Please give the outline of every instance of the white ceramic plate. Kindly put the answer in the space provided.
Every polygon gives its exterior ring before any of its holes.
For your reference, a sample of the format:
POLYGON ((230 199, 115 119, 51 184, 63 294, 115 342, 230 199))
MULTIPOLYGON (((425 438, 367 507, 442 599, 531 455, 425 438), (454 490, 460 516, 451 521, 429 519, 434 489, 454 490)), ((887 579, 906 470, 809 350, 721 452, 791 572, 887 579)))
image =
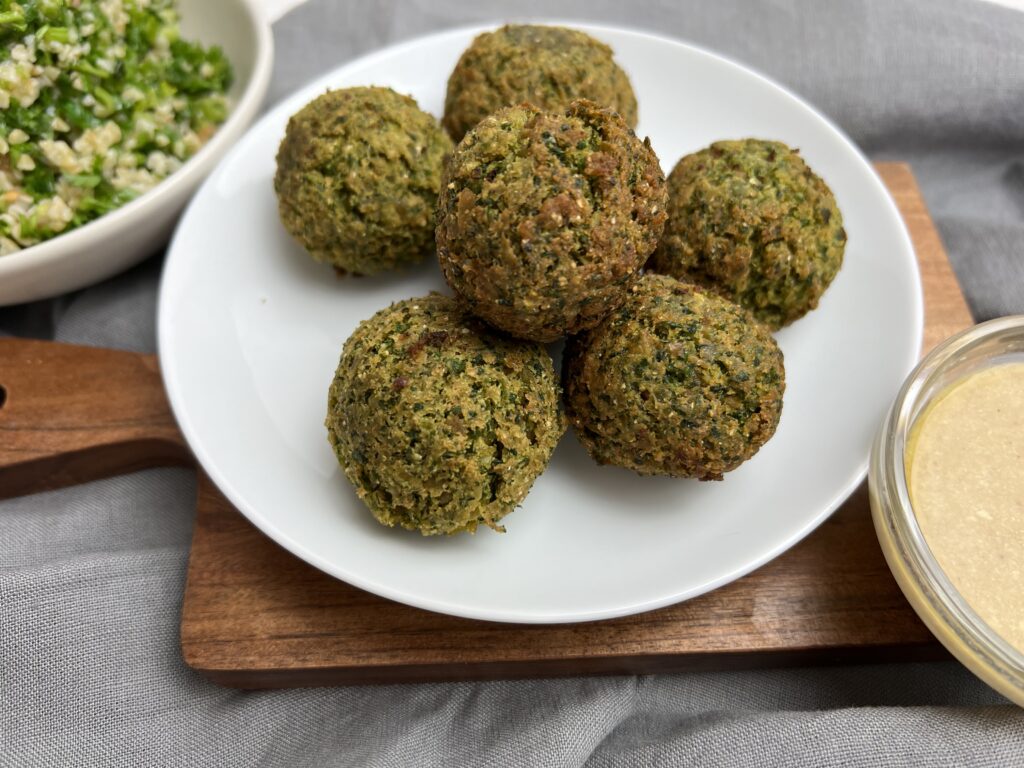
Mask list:
POLYGON ((178 0, 183 35, 187 38, 221 46, 233 66, 234 78, 230 91, 231 113, 208 143, 171 176, 130 203, 83 226, 0 259, 0 306, 55 296, 96 282, 130 267, 161 247, 166 241, 181 210, 201 182, 249 127, 266 93, 274 53, 270 26, 253 0, 178 0))
POLYGON ((703 50, 647 34, 573 23, 611 45, 638 92, 641 136, 649 134, 665 168, 716 139, 761 135, 794 145, 833 188, 850 234, 845 265, 817 310, 778 334, 788 368, 784 411, 777 434, 753 459, 718 484, 642 477, 617 468, 597 467, 568 433, 522 507, 503 520, 509 532, 433 538, 380 526, 364 508, 336 464, 323 428, 327 392, 343 342, 359 322, 390 302, 445 288, 435 262, 408 274, 341 280, 305 255, 280 227, 271 183, 275 154, 289 115, 327 88, 381 83, 412 94, 425 109, 439 115, 449 72, 478 29, 458 30, 415 40, 353 62, 309 85, 260 121, 211 176, 188 209, 173 239, 163 281, 159 315, 160 358, 173 410, 197 457, 221 490, 259 528, 293 553, 336 577, 389 598, 435 611, 489 620, 544 623, 592 620, 644 611, 701 594, 747 573, 792 546, 826 518, 864 477, 871 438, 889 401, 918 355, 922 324, 920 282, 912 247, 892 200, 858 150, 814 109, 761 76, 703 50))

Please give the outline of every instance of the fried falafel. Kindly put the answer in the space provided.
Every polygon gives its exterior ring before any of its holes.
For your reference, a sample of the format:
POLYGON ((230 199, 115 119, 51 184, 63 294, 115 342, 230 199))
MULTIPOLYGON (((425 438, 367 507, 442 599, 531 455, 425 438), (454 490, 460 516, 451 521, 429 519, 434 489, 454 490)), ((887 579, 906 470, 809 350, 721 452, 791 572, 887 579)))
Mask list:
POLYGON ((614 60, 610 47, 579 31, 557 26, 508 25, 497 30, 477 36, 461 57, 449 79, 443 123, 453 139, 458 141, 481 120, 501 108, 527 102, 544 111, 559 111, 574 100, 584 98, 617 111, 630 128, 637 126, 637 102, 628 78, 614 60))
POLYGON ((617 114, 584 99, 559 112, 543 112, 528 104, 503 109, 486 118, 459 143, 446 167, 438 203, 437 247, 440 263, 447 281, 475 314, 513 336, 546 342, 592 327, 624 299, 625 291, 655 247, 664 224, 666 192, 663 173, 648 140, 640 141, 617 114))
POLYGON ((648 268, 705 286, 751 310, 761 320, 774 329, 787 325, 815 308, 842 265, 846 239, 842 217, 833 194, 823 180, 810 169, 796 151, 779 142, 754 139, 723 141, 681 159, 669 176, 668 220, 660 243, 648 268))
POLYGON ((563 382, 567 415, 583 445, 598 463, 621 466, 642 474, 717 479, 754 455, 774 433, 781 415, 785 378, 782 354, 768 330, 741 307, 699 287, 663 275, 645 274, 630 290, 627 300, 597 327, 568 341, 563 360, 563 382))
POLYGON ((339 272, 369 275, 415 263, 433 251, 434 216, 443 163, 453 145, 432 115, 422 112, 412 98, 381 87, 358 87, 325 92, 292 116, 278 151, 274 187, 278 198, 280 219, 288 232, 318 261, 334 265, 339 272))
POLYGON ((399 301, 363 322, 346 341, 328 397, 327 427, 329 440, 348 479, 379 522, 432 535, 474 531, 480 524, 502 531, 499 521, 521 503, 548 461, 566 426, 559 402, 560 389, 551 359, 542 346, 503 337, 469 314, 455 299, 435 294, 426 297, 399 301))

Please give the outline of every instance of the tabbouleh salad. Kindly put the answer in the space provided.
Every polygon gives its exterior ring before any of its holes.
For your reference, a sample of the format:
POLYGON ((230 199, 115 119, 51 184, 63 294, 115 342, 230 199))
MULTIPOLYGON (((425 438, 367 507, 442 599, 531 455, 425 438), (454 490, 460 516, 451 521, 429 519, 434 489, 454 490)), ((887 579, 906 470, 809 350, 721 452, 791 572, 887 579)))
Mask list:
POLYGON ((225 93, 232 76, 229 62, 217 46, 207 48, 181 39, 173 0, 0 0, 0 256, 12 253, 95 219, 140 195, 174 172, 210 137, 229 112, 225 93))

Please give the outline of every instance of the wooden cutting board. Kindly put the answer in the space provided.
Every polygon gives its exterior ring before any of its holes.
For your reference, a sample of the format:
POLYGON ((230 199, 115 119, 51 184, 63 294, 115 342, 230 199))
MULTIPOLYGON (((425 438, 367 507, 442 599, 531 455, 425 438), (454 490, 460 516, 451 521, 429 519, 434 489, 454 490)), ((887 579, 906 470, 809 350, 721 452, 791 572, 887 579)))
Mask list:
MULTIPOLYGON (((673 670, 941 657, 942 651, 905 601, 882 558, 873 530, 864 487, 804 542, 747 577, 701 597, 660 610, 621 619, 570 625, 508 625, 453 618, 390 602, 333 579, 284 551, 249 524, 200 472, 196 523, 181 618, 181 648, 187 664, 221 684, 250 688, 596 674, 668 672, 673 670)), ((39 342, 0 339, 0 498, 159 464, 188 462, 188 453, 169 413, 154 357, 39 342)), ((888 163, 877 166, 910 229, 921 268, 925 299, 925 350, 973 322, 908 165, 888 163)))

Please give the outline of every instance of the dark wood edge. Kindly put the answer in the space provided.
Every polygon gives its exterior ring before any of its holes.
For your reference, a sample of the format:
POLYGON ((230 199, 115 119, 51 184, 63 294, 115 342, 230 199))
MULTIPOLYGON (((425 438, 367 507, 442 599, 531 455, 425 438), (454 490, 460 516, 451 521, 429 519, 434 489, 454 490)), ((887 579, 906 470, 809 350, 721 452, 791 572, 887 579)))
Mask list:
POLYGON ((145 469, 175 466, 194 468, 196 464, 193 454, 181 442, 156 438, 100 446, 0 467, 0 500, 68 487, 87 482, 128 474, 145 469))
MULTIPOLYGON (((793 650, 673 655, 563 659, 465 664, 461 663, 354 667, 318 667, 275 669, 209 669, 188 665, 213 682, 226 687, 251 690, 281 688, 506 680, 538 678, 664 674, 688 672, 775 668, 798 666, 838 666, 850 664, 943 661, 951 658, 947 651, 936 641, 922 644, 868 647, 834 647, 793 650)), ((189 663, 187 646, 183 645, 185 661, 189 663)))

